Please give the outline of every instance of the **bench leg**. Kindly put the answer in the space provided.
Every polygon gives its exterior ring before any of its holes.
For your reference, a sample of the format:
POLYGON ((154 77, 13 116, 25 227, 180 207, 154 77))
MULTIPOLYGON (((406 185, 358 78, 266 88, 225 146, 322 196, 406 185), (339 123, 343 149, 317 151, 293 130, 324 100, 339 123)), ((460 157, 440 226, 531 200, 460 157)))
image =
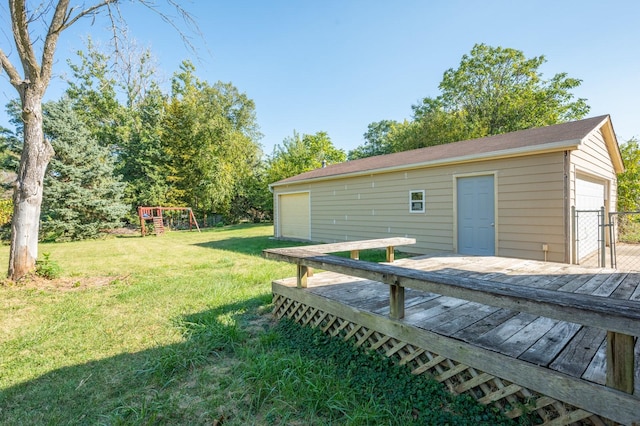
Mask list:
POLYGON ((298 265, 297 268, 297 287, 300 288, 307 288, 307 280, 309 273, 308 267, 303 265, 298 265))

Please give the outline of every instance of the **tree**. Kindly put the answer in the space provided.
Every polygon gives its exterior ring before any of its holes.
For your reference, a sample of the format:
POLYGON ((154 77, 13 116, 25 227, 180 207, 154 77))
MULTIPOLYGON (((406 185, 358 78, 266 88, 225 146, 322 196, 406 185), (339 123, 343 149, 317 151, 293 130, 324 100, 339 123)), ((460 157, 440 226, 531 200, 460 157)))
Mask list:
POLYGON ((163 145, 168 167, 168 180, 170 188, 168 200, 175 205, 189 205, 204 212, 229 213, 231 202, 244 179, 252 173, 260 153, 257 141, 260 136, 256 120, 254 102, 230 83, 217 82, 213 86, 196 78, 195 69, 191 63, 185 61, 172 80, 172 94, 166 105, 162 133, 163 145))
POLYGON ((108 147, 117 160, 116 171, 126 183, 125 200, 130 206, 132 215, 140 205, 167 205, 166 163, 162 145, 162 125, 166 100, 158 85, 151 77, 155 72, 152 55, 148 50, 143 51, 135 50, 136 42, 128 41, 126 55, 117 57, 118 61, 114 63, 114 58, 99 50, 89 38, 85 51, 78 51, 79 63, 68 62, 74 77, 68 81, 67 95, 73 102, 74 110, 94 138, 103 146, 108 147), (124 105, 119 99, 124 99, 124 105))
POLYGON ((546 61, 544 56, 528 58, 519 50, 476 44, 468 55, 463 55, 459 68, 446 70, 439 86, 441 94, 435 98, 427 97, 413 107, 413 120, 394 126, 386 136, 385 144, 395 152, 515 131, 535 127, 540 127, 583 118, 590 111, 584 99, 575 99, 571 91, 581 84, 581 80, 568 77, 566 73, 558 73, 548 80, 544 79, 539 69, 546 61))
POLYGON ((640 210, 640 146, 638 140, 634 138, 620 146, 621 155, 625 166, 625 171, 618 175, 618 183, 617 187, 618 195, 617 207, 618 211, 636 211, 640 210))
POLYGON ((388 136, 394 127, 398 125, 397 121, 389 120, 382 120, 382 121, 369 124, 366 132, 363 136, 365 140, 364 145, 358 147, 348 153, 348 159, 352 160, 379 155, 388 154, 393 152, 388 136))
MULTIPOLYGON (((9 0, 9 15, 16 54, 22 67, 22 74, 8 54, 14 49, 0 48, 0 68, 7 73, 11 84, 18 92, 24 128, 24 141, 17 178, 14 189, 14 213, 12 221, 11 242, 8 276, 14 280, 20 279, 34 269, 38 250, 39 220, 42 201, 44 175, 48 164, 54 153, 51 143, 45 139, 43 129, 42 100, 51 78, 56 48, 60 34, 84 17, 96 17, 100 11, 107 10, 111 20, 116 42, 118 33, 116 19, 121 17, 117 6, 120 0, 98 0, 88 5, 83 2, 77 6, 71 6, 71 0, 61 0, 45 2, 35 6, 29 7, 26 0, 9 0), (37 26, 45 29, 45 34, 37 35, 37 26)), ((168 0, 178 11, 182 17, 190 17, 175 0, 168 0)), ((150 8, 155 9, 154 4, 149 0, 138 0, 150 8)))
POLYGON ((343 150, 335 148, 326 132, 318 132, 314 135, 303 134, 302 136, 295 131, 293 136, 286 138, 283 142, 282 146, 276 145, 271 156, 267 161, 267 182, 270 183, 308 171, 319 168, 327 164, 339 163, 346 160, 346 155, 343 150))
POLYGON ((543 55, 527 59, 520 50, 476 44, 469 55, 463 55, 459 68, 446 70, 439 86, 442 93, 438 98, 439 103, 435 104, 427 102, 413 108, 417 118, 431 110, 434 106, 448 112, 465 112, 469 131, 473 137, 500 134, 528 128, 550 125, 582 118, 589 110, 584 99, 574 99, 570 91, 580 85, 581 80, 568 77, 566 73, 555 74, 550 80, 543 80, 538 68, 547 61, 543 55))
POLYGON ((55 150, 55 154, 48 166, 44 181, 45 185, 42 209, 42 230, 45 238, 58 241, 77 240, 96 237, 104 230, 118 227, 127 211, 127 206, 121 201, 125 185, 114 177, 114 160, 108 149, 99 145, 76 115, 70 101, 66 100, 44 104, 44 131, 55 150))

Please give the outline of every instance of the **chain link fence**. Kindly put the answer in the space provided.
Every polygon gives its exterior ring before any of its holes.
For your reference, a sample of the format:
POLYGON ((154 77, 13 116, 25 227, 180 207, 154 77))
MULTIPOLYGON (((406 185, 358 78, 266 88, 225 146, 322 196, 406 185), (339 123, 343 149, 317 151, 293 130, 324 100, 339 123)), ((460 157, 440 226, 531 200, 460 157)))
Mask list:
POLYGON ((617 269, 627 271, 640 271, 640 212, 614 212, 609 214, 609 227, 613 242, 611 245, 610 266, 617 269))
POLYGON ((640 272, 640 212, 614 212, 606 214, 604 208, 600 210, 574 210, 573 218, 574 222, 574 263, 591 267, 608 267, 626 271, 640 272))

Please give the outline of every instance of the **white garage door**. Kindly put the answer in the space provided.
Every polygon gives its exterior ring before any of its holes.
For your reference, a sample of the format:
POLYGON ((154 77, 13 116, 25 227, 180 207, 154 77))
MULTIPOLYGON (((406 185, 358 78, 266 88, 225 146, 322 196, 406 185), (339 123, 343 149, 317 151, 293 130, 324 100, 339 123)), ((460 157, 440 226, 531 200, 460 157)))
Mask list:
POLYGON ((578 211, 577 232, 578 243, 577 247, 579 260, 580 260, 592 254, 598 250, 599 238, 599 227, 598 212, 605 204, 605 182, 578 178, 576 180, 576 210, 578 211))
POLYGON ((308 191, 303 193, 283 194, 279 196, 278 211, 278 220, 280 232, 280 237, 310 240, 310 204, 308 191))

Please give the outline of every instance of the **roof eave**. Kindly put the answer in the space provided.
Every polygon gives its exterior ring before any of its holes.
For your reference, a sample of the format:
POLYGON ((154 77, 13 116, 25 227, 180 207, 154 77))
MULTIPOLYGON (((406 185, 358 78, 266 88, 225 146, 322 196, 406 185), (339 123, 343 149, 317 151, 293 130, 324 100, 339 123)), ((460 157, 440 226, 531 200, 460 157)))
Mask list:
POLYGON ((603 135, 607 149, 616 173, 618 174, 624 172, 625 169, 624 164, 615 132, 613 128, 612 121, 608 115, 603 122, 599 127, 603 135))
POLYGON ((275 187, 339 179, 376 174, 410 170, 420 168, 443 166, 453 164, 459 164, 480 161, 518 157, 531 154, 542 154, 546 153, 577 149, 582 141, 579 139, 563 141, 536 146, 533 150, 530 146, 525 147, 461 156, 437 160, 386 167, 353 172, 292 181, 284 182, 276 182, 269 185, 272 190, 275 187))

